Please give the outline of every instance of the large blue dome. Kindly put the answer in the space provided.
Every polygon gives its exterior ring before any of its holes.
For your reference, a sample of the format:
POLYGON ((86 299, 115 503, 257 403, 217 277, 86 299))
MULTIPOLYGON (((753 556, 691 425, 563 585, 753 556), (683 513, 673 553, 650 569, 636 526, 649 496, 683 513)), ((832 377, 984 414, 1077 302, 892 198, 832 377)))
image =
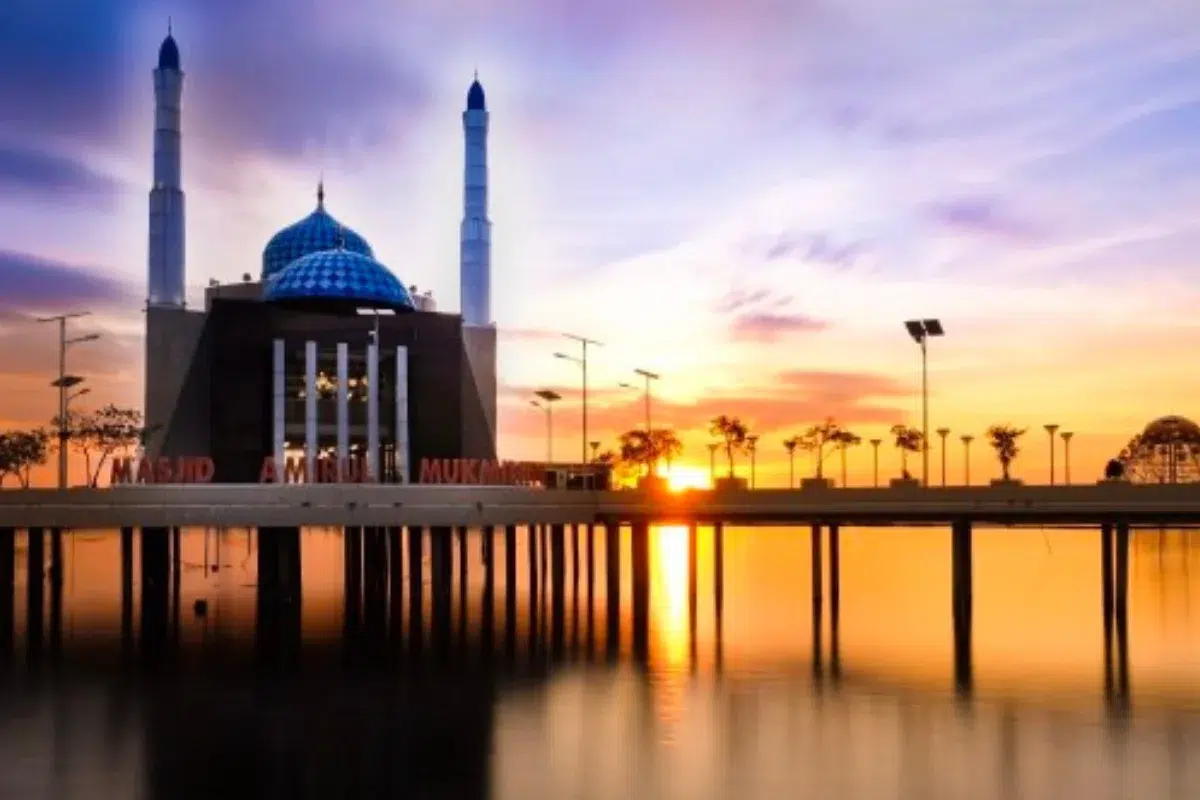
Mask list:
POLYGON ((384 266, 369 256, 346 249, 337 249, 310 254, 295 261, 285 269, 272 276, 264 285, 264 301, 331 310, 351 310, 357 308, 384 308, 399 311, 411 311, 415 309, 411 297, 401 282, 384 266))
POLYGON ((373 258, 373 250, 363 237, 342 225, 325 210, 323 188, 318 189, 318 208, 306 218, 278 232, 270 239, 263 252, 261 278, 264 282, 297 260, 310 254, 342 248, 348 251, 373 258))

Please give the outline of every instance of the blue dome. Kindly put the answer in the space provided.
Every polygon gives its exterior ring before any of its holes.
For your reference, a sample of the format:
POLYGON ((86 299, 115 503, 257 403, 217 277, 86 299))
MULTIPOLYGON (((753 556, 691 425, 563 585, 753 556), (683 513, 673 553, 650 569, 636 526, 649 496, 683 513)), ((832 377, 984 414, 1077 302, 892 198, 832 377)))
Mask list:
POLYGON ((467 99, 467 110, 485 110, 485 94, 482 86, 476 78, 469 88, 467 99))
POLYGON ((335 310, 365 307, 392 309, 396 311, 413 311, 414 305, 408 292, 399 280, 384 266, 369 256, 346 249, 337 249, 310 254, 295 261, 285 269, 272 276, 265 284, 263 297, 265 301, 335 310))
POLYGON ((180 71, 180 56, 178 48, 173 36, 169 34, 163 42, 160 48, 158 60, 158 69, 171 69, 176 71, 180 71))
POLYGON ((373 258, 372 248, 360 235, 342 225, 325 210, 323 200, 323 189, 318 189, 318 208, 306 218, 278 232, 270 239, 263 252, 261 280, 265 281, 300 258, 315 253, 343 248, 348 251, 373 258))

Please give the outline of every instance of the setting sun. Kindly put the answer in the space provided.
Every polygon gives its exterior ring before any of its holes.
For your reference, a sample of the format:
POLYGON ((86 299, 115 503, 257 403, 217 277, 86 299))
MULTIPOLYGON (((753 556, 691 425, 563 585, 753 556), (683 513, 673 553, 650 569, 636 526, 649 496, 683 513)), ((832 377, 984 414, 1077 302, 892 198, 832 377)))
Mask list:
POLYGON ((672 465, 669 469, 663 468, 661 472, 668 482, 669 488, 673 491, 682 491, 688 489, 706 489, 712 487, 708 470, 698 467, 683 465, 672 465))

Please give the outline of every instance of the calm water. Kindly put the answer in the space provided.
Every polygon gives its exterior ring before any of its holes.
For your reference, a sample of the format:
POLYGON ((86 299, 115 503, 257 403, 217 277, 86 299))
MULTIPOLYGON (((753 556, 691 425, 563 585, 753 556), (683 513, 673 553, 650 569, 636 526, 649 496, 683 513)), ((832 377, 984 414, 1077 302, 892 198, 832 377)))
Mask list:
POLYGON ((715 614, 712 531, 699 529, 697 615, 690 615, 687 530, 662 527, 651 534, 650 654, 644 665, 632 656, 628 538, 623 539, 621 642, 615 657, 607 656, 603 536, 596 535, 595 615, 589 640, 584 568, 576 603, 568 548, 563 651, 558 658, 546 643, 550 598, 535 600, 539 621, 531 622, 524 531, 519 540, 515 653, 506 653, 503 536, 496 537, 495 652, 486 656, 480 535, 468 537, 468 590, 452 589, 452 656, 439 658, 428 645, 432 620, 428 544, 424 550, 424 652, 414 657, 406 643, 412 627, 406 595, 400 619, 404 639, 373 648, 346 633, 343 542, 340 533, 313 529, 302 536, 301 646, 289 665, 266 668, 256 657, 256 538, 244 530, 182 532, 179 625, 166 662, 151 668, 122 656, 119 536, 100 532, 74 533, 65 540, 60 644, 51 635, 49 591, 45 640, 39 654, 27 656, 25 542, 18 539, 17 652, 0 679, 0 798, 268 797, 728 798, 1119 798, 1200 798, 1200 592, 1200 534, 1136 531, 1131 548, 1127 666, 1105 664, 1098 532, 979 530, 975 532, 972 683, 956 691, 948 532, 931 528, 842 531, 840 617, 835 654, 826 616, 818 665, 814 661, 808 529, 726 529, 722 614, 715 614))

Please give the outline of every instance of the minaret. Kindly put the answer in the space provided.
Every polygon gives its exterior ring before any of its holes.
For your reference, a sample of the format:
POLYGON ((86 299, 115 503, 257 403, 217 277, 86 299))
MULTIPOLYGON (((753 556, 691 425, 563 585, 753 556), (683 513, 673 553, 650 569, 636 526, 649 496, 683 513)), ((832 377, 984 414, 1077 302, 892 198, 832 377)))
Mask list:
POLYGON ((476 75, 467 95, 467 107, 463 114, 463 125, 465 142, 464 211, 461 225, 460 260, 461 314, 466 325, 483 326, 492 324, 490 301, 490 279, 491 225, 487 213, 488 172, 487 157, 488 113, 486 109, 484 91, 476 75))
POLYGON ((489 121, 484 92, 476 74, 467 94, 467 107, 463 114, 465 146, 464 193, 464 212, 461 226, 460 271, 464 353, 466 357, 461 410, 463 422, 461 453, 464 457, 496 459, 497 385, 496 331, 491 314, 490 274, 491 226, 487 213, 487 138, 489 121))
POLYGON ((179 50, 168 26, 168 35, 160 47, 157 69, 153 72, 156 102, 155 119, 153 180, 149 205, 148 305, 181 308, 185 303, 185 232, 184 195, 181 182, 181 99, 183 76, 180 66, 179 50))

